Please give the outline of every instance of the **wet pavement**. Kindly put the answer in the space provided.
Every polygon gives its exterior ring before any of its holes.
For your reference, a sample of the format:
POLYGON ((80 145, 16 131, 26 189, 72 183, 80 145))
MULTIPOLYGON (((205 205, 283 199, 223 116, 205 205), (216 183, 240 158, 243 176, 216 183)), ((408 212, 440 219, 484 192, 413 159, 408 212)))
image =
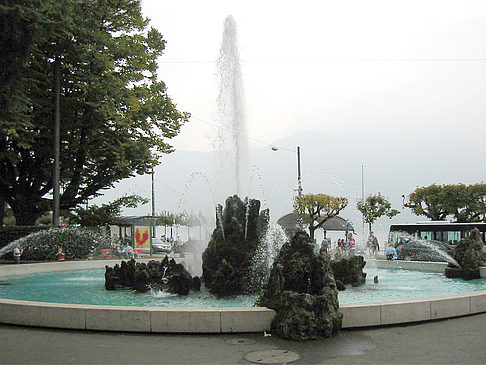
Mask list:
POLYGON ((486 317, 486 313, 465 317, 410 325, 365 329, 343 330, 337 336, 327 339, 302 342, 289 341, 262 334, 177 335, 124 333, 61 330, 4 325, 0 325, 0 364, 21 363, 62 364, 252 364, 288 363, 297 364, 486 364, 486 317))

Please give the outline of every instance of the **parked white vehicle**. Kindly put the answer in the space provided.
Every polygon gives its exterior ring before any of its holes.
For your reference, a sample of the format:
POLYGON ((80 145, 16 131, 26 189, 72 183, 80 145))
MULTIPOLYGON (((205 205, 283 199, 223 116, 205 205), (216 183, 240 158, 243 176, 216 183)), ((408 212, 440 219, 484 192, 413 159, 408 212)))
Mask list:
POLYGON ((153 253, 162 252, 167 253, 171 252, 172 248, 171 244, 169 242, 156 238, 152 238, 152 249, 153 253))

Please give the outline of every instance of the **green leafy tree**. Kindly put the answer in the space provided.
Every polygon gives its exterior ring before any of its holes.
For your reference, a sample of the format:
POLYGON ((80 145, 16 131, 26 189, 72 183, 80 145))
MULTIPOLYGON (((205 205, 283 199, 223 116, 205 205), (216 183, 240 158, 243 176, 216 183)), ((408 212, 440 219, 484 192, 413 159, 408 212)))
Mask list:
POLYGON ((462 184, 450 185, 434 185, 418 188, 409 195, 409 200, 404 206, 411 208, 416 215, 423 215, 433 220, 444 220, 448 217, 457 222, 474 222, 485 221, 486 217, 486 183, 467 185, 462 184))
POLYGON ((120 216, 121 210, 124 207, 131 208, 135 208, 140 204, 146 204, 149 200, 136 195, 127 195, 119 198, 108 204, 103 204, 100 206, 96 205, 92 205, 86 208, 79 207, 75 209, 75 215, 71 218, 71 222, 82 226, 93 227, 105 227, 110 225, 116 217, 120 216))
POLYGON ((48 19, 39 12, 40 5, 41 0, 35 1, 31 1, 28 6, 26 0, 4 0, 0 6, 0 48, 3 52, 0 52, 0 119, 6 116, 6 112, 12 107, 12 98, 7 97, 12 93, 16 95, 22 95, 22 90, 17 89, 20 69, 26 62, 31 51, 33 43, 49 28, 48 19))
POLYGON ((376 195, 371 195, 367 197, 364 201, 358 201, 357 205, 357 209, 362 213, 365 222, 369 224, 369 230, 372 231, 372 224, 379 218, 383 216, 387 216, 390 218, 400 213, 397 209, 392 209, 391 204, 388 200, 379 193, 376 195))
POLYGON ((467 209, 468 213, 467 217, 467 221, 472 222, 486 222, 486 184, 483 183, 479 184, 474 184, 467 187, 469 195, 468 205, 467 209))
POLYGON ((347 206, 348 202, 347 198, 330 196, 325 194, 305 194, 294 198, 294 211, 308 226, 311 240, 314 242, 315 230, 321 227, 326 221, 335 216, 339 215, 340 211, 344 209, 347 206))
POLYGON ((404 206, 410 208, 415 215, 422 215, 432 220, 445 220, 450 213, 447 203, 448 198, 445 193, 443 186, 434 184, 427 187, 418 188, 408 196, 408 202, 404 204, 404 206))
POLYGON ((443 192, 441 195, 444 199, 445 208, 446 208, 448 215, 452 215, 454 220, 458 222, 466 222, 470 221, 470 217, 471 213, 469 207, 471 200, 470 192, 467 186, 463 184, 456 185, 442 185, 443 192))
MULTIPOLYGON (((60 175, 63 188, 60 201, 61 209, 70 210, 122 179, 149 172, 164 154, 172 152, 172 148, 167 140, 177 135, 181 126, 189 117, 188 113, 179 112, 167 93, 166 85, 157 79, 157 59, 163 53, 165 41, 159 31, 148 26, 148 20, 141 15, 140 0, 86 0, 44 1, 24 0, 21 5, 9 1, 0 10, 10 11, 17 5, 24 12, 31 11, 35 36, 31 37, 31 43, 14 70, 9 72, 10 85, 15 85, 15 89, 1 90, 7 109, 0 114, 0 194, 13 210, 18 225, 30 225, 53 205, 49 195, 53 186, 53 130, 55 91, 53 86, 55 64, 60 64, 61 96, 61 148, 60 175)), ((22 27, 13 17, 4 17, 13 33, 22 27)))
POLYGON ((167 238, 167 227, 172 227, 175 223, 175 214, 171 213, 167 211, 165 211, 156 216, 156 225, 159 226, 163 226, 164 228, 164 234, 167 238))
POLYGON ((190 236, 190 228, 193 227, 199 226, 201 224, 197 215, 192 212, 189 213, 185 211, 177 215, 176 222, 178 224, 187 227, 187 232, 189 238, 190 236))

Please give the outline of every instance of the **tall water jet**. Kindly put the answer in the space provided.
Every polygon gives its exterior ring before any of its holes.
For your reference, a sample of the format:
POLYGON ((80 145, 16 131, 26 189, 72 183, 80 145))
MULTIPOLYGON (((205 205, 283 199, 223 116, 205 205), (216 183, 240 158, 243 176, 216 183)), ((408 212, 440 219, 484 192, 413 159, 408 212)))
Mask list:
POLYGON ((217 61, 217 74, 219 78, 219 94, 217 99, 218 109, 218 120, 219 126, 217 138, 217 146, 220 152, 217 175, 217 179, 219 186, 218 190, 222 198, 235 194, 243 197, 248 193, 244 190, 248 183, 248 155, 247 136, 244 108, 244 94, 238 47, 237 26, 232 16, 230 15, 225 19, 223 37, 219 57, 217 61))

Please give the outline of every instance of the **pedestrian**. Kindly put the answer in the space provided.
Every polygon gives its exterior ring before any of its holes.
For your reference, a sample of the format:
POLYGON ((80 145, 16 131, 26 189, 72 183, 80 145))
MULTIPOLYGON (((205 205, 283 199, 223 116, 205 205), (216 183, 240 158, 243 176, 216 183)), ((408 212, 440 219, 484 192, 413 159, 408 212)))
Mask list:
POLYGON ((59 246, 58 251, 58 261, 64 261, 65 259, 65 255, 61 246, 60 248, 59 246))
POLYGON ((396 260, 398 257, 397 252, 394 246, 394 244, 392 241, 389 246, 387 248, 385 253, 387 260, 396 260))
POLYGON ((346 247, 348 251, 348 256, 354 256, 355 254, 356 248, 356 244, 355 240, 352 235, 352 233, 349 233, 348 235, 348 239, 346 243, 346 247))
POLYGON ((326 253, 327 253, 329 247, 329 243, 327 239, 323 239, 321 243, 320 251, 322 252, 322 251, 326 253))
POLYGON ((344 239, 338 239, 337 246, 337 256, 339 257, 344 256, 345 252, 344 241, 344 239))
POLYGON ((378 240, 375 235, 374 237, 374 232, 371 231, 367 241, 367 246, 370 251, 371 256, 376 257, 376 253, 379 252, 379 245, 378 240))
POLYGON ((24 251, 20 249, 20 244, 17 244, 13 251, 13 256, 16 264, 19 264, 20 262, 20 258, 23 252, 24 251))
POLYGON ((131 245, 127 245, 126 248, 126 254, 127 258, 134 259, 132 258, 136 258, 136 256, 131 245))

